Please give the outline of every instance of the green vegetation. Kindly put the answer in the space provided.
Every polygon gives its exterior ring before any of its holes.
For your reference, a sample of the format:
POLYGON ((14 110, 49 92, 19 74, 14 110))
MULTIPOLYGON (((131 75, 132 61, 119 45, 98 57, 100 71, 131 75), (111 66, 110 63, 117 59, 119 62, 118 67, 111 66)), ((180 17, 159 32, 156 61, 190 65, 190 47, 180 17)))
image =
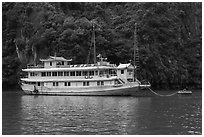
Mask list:
POLYGON ((22 68, 31 63, 37 63, 40 58, 45 58, 56 53, 60 56, 73 59, 73 63, 86 63, 89 55, 89 62, 92 62, 93 52, 90 52, 91 43, 92 23, 96 23, 96 50, 97 54, 101 53, 104 56, 112 63, 126 63, 130 60, 133 60, 133 50, 134 24, 137 23, 137 33, 140 58, 140 66, 139 75, 140 79, 148 79, 154 88, 182 88, 187 86, 190 88, 201 88, 202 80, 202 7, 202 3, 111 3, 82 3, 79 2, 75 3, 3 3, 2 10, 2 37, 2 56, 3 88, 16 88, 22 68))

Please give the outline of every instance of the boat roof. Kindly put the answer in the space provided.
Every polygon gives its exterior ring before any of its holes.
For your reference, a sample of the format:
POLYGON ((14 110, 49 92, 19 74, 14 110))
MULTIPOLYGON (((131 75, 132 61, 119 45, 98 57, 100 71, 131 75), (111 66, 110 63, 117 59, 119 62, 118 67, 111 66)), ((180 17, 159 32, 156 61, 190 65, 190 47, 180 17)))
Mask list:
POLYGON ((68 62, 72 61, 72 59, 68 59, 70 60, 63 58, 65 57, 61 57, 49 56, 49 58, 47 59, 41 59, 39 60, 43 62, 50 61, 70 61, 68 62))
POLYGON ((130 64, 132 63, 127 63, 129 64, 118 64, 120 65, 116 68, 119 69, 126 69, 127 68, 134 69, 133 65, 130 64))
POLYGON ((105 69, 114 69, 114 67, 112 66, 92 66, 84 67, 84 66, 82 67, 78 66, 80 67, 75 67, 73 64, 73 67, 59 68, 34 68, 26 69, 22 69, 22 71, 31 72, 37 72, 41 71, 39 72, 52 71, 83 71, 90 70, 105 69))

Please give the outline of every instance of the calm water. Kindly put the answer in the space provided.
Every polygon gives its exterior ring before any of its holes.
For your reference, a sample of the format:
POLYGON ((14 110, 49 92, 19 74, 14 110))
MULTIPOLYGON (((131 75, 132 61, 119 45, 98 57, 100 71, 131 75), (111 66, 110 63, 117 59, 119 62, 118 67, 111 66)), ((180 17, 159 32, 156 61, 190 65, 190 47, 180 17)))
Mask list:
POLYGON ((169 134, 173 135, 178 134, 202 134, 202 100, 201 91, 195 93, 191 96, 154 97, 110 97, 78 96, 36 96, 22 95, 15 93, 7 92, 3 92, 2 97, 2 103, 3 107, 2 112, 2 130, 3 134, 109 134, 121 134, 119 135, 128 134, 169 134))

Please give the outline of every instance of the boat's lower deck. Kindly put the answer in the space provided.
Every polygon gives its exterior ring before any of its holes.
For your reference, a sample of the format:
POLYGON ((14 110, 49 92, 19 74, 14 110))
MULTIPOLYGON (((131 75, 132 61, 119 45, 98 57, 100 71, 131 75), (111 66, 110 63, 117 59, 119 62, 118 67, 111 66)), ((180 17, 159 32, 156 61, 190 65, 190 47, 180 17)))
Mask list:
POLYGON ((26 84, 22 84, 22 88, 23 90, 26 94, 43 95, 87 95, 106 96, 145 96, 151 96, 150 92, 145 91, 143 90, 139 90, 139 84, 137 83, 133 83, 134 82, 130 83, 124 84, 112 86, 104 86, 86 87, 78 87, 62 88, 58 87, 54 88, 49 88, 41 86, 35 86, 26 84))

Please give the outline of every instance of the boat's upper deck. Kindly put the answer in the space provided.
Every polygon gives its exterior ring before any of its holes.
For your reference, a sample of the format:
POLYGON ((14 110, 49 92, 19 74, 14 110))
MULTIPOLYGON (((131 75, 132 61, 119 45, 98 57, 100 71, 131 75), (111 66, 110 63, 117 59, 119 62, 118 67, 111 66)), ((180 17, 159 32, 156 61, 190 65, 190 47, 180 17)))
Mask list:
POLYGON ((91 64, 83 64, 79 65, 71 65, 64 67, 66 66, 62 67, 62 66, 54 68, 48 68, 41 66, 36 66, 25 69, 23 69, 23 71, 30 72, 41 71, 39 72, 52 71, 75 71, 90 70, 105 69, 116 69, 117 67, 116 65, 112 64, 104 66, 103 64, 103 66, 101 65, 102 66, 91 64))
POLYGON ((47 59, 43 59, 39 60, 43 63, 36 65, 27 65, 27 69, 23 69, 23 71, 31 71, 29 72, 38 71, 53 71, 58 70, 56 71, 63 70, 85 70, 102 69, 109 69, 118 67, 114 64, 110 64, 109 62, 102 60, 101 60, 95 64, 81 64, 71 65, 71 63, 72 59, 68 60, 62 57, 53 57, 51 56, 47 59))

